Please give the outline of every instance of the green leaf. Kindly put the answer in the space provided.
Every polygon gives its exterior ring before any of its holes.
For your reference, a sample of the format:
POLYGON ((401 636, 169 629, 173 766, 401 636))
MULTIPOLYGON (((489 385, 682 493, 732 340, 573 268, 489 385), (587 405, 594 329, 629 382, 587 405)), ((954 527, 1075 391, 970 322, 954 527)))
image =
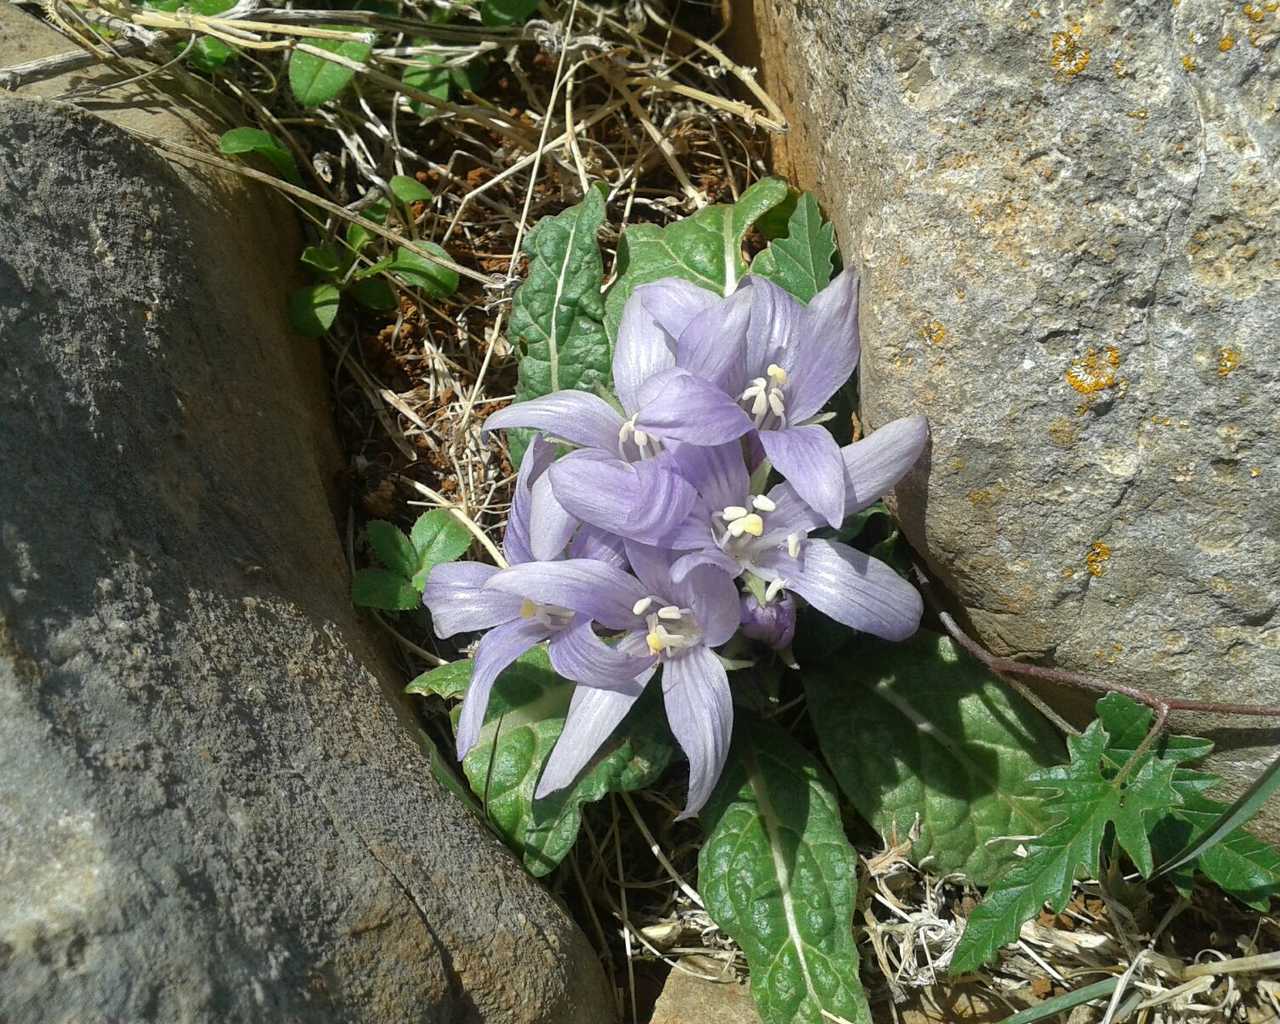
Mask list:
POLYGON ((1001 946, 1016 939, 1022 923, 1036 915, 1045 902, 1060 912, 1068 902, 1077 870, 1096 877, 1100 867, 1100 847, 1109 825, 1114 828, 1116 839, 1145 877, 1153 872, 1153 857, 1149 839, 1150 824, 1182 801, 1173 786, 1174 761, 1147 757, 1121 781, 1104 776, 1109 735, 1100 720, 1094 721, 1082 736, 1067 739, 1071 757, 1069 764, 1035 773, 1032 780, 1057 790, 1046 806, 1057 822, 1048 831, 1028 841, 1025 859, 1010 868, 972 913, 951 961, 950 971, 960 974, 977 968, 1001 946))
POLYGON ((405 687, 405 694, 435 695, 448 700, 462 699, 469 684, 473 668, 473 661, 469 659, 461 659, 435 668, 418 676, 405 687))
POLYGON ((539 0, 481 0, 479 7, 482 24, 489 26, 512 26, 522 24, 537 10, 539 0))
POLYGON ((202 36, 197 39, 188 55, 188 61, 197 70, 210 74, 214 73, 237 55, 236 51, 220 39, 208 36, 202 36))
POLYGON ((680 277, 721 295, 731 294, 748 268, 742 254, 743 241, 748 230, 764 213, 786 199, 789 187, 779 178, 766 178, 749 187, 735 204, 710 205, 691 216, 664 227, 648 224, 634 224, 624 231, 618 247, 618 276, 607 297, 605 320, 610 340, 616 337, 624 304, 636 286, 670 276, 680 277))
POLYGON ((406 205, 415 202, 429 202, 433 197, 432 192, 414 178, 402 175, 395 175, 388 182, 389 189, 396 198, 406 205))
POLYGON ((726 770, 702 817, 708 832, 699 857, 699 885, 708 913, 742 948, 748 961, 754 998, 763 1024, 824 1024, 835 1016, 857 1024, 870 1024, 871 1016, 858 976, 858 958, 852 931, 856 886, 856 858, 844 834, 838 804, 828 779, 810 755, 778 728, 740 715, 726 770))
POLYGON ((833 226, 823 221, 816 199, 808 192, 801 196, 789 221, 787 237, 776 240, 756 256, 751 266, 752 273, 769 279, 806 303, 831 280, 836 249, 833 226))
POLYGON ((431 570, 438 564, 455 561, 467 552, 472 539, 470 531, 451 513, 444 509, 436 509, 425 513, 418 518, 411 531, 411 540, 417 562, 412 574, 415 587, 421 591, 431 570))
POLYGON ((220 151, 226 155, 240 155, 255 153, 268 160, 280 175, 292 183, 301 184, 301 179, 292 154, 283 143, 267 132, 257 128, 241 127, 227 131, 220 137, 219 144, 220 151))
POLYGON ((382 520, 371 520, 366 527, 366 536, 375 555, 384 568, 397 573, 406 579, 411 578, 418 568, 419 559, 415 546, 405 534, 392 523, 382 520))
POLYGON ((421 594, 408 579, 395 572, 386 569, 366 568, 355 571, 352 582, 352 602, 358 606, 395 611, 413 610, 421 606, 421 594))
POLYGON ((662 773, 672 752, 661 731, 656 687, 642 697, 576 784, 535 802, 532 796, 544 765, 562 731, 574 685, 554 674, 544 646, 532 649, 500 675, 493 688, 479 740, 463 761, 464 774, 501 835, 522 857, 525 867, 537 877, 549 873, 571 849, 579 830, 582 806, 612 791, 635 790, 651 784, 662 773))
POLYGON ((297 289, 289 295, 288 314, 291 325, 297 332, 309 337, 319 337, 332 326, 336 318, 340 302, 339 288, 331 284, 318 284, 297 289))
POLYGON ((595 391, 608 385, 610 373, 610 349, 603 326, 604 305, 600 290, 603 279, 603 263, 596 236, 606 214, 603 190, 591 186, 581 202, 557 215, 542 218, 524 241, 523 249, 529 256, 528 275, 514 295, 509 333, 521 353, 515 399, 519 402, 568 388, 595 391))
MULTIPOLYGON (((426 53, 413 58, 413 64, 405 67, 401 77, 404 84, 442 100, 448 99, 452 77, 449 68, 444 66, 446 58, 442 55, 426 53)), ((410 104, 415 113, 424 118, 434 116, 436 108, 421 100, 411 99, 410 104)), ((430 45, 431 39, 418 38, 413 41, 415 46, 430 45)))
MULTIPOLYGON (((401 247, 397 250, 388 267, 403 283, 410 287, 418 288, 435 298, 443 298, 455 293, 460 280, 456 271, 401 247)), ((448 261, 449 255, 443 248, 433 242, 418 242, 418 246, 448 261)))
POLYGON ((1061 761, 1064 749, 1056 731, 1035 710, 992 678, 980 664, 960 655, 949 638, 923 631, 904 645, 862 640, 856 656, 827 660, 803 672, 810 714, 823 753, 847 799, 887 839, 905 840, 918 820, 920 833, 913 850, 914 858, 938 874, 963 873, 978 885, 989 884, 1014 857, 1016 842, 1001 841, 1004 837, 1040 834, 1053 820, 1045 811, 1043 793, 1027 780, 1030 773, 1061 761))
POLYGON ((300 262, 316 273, 323 276, 330 276, 338 274, 342 268, 339 253, 333 245, 310 245, 305 247, 300 257, 300 262))
MULTIPOLYGON (((295 50, 289 59, 288 76, 291 89, 296 100, 305 107, 315 107, 334 99, 348 86, 355 74, 353 69, 315 55, 295 50)), ((308 41, 315 47, 358 62, 365 62, 372 50, 371 43, 353 40, 316 39, 308 41)), ((350 26, 323 24, 314 27, 350 31, 350 26)))
POLYGON ((373 277, 353 281, 345 291, 357 302, 368 309, 378 312, 387 312, 397 308, 398 302, 394 288, 382 277, 373 277))

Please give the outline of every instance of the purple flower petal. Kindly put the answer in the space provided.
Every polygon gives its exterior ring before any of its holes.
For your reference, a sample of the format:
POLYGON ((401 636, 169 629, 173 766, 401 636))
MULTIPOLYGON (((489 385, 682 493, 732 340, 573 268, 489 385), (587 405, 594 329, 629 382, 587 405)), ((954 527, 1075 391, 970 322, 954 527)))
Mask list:
POLYGON ((845 515, 864 509, 889 491, 917 461, 929 436, 928 421, 923 415, 897 419, 884 425, 865 438, 843 448, 842 454, 845 470, 846 498, 845 515))
POLYGON ((708 545, 680 556, 671 566, 670 573, 673 583, 678 584, 683 582, 691 571, 700 566, 710 566, 733 579, 742 572, 737 560, 714 545, 712 540, 708 545))
POLYGON ((494 566, 472 561, 439 564, 433 568, 424 587, 423 602, 430 612, 435 633, 442 638, 465 632, 484 630, 519 617, 522 602, 520 598, 488 589, 484 586, 499 570, 494 566))
POLYGON ((656 659, 652 654, 637 658, 608 645, 596 635, 589 618, 582 616, 570 626, 553 636, 549 645, 549 653, 552 666, 558 674, 582 685, 615 690, 629 690, 646 683, 655 671, 656 659))
POLYGON ((793 641, 796 628, 796 605, 790 595, 785 593, 777 599, 762 606, 754 595, 747 593, 741 596, 741 631, 743 635, 778 650, 789 647, 793 641))
POLYGON ((663 459, 633 463, 566 456, 547 473, 560 504, 578 519, 627 538, 653 544, 667 543, 698 501, 695 489, 663 459))
POLYGON ((813 298, 807 308, 803 309, 784 361, 780 364, 787 371, 786 400, 788 416, 791 422, 799 422, 816 415, 836 391, 849 379, 857 364, 860 348, 858 321, 858 276, 852 269, 847 269, 813 298))
POLYGON ((629 692, 577 686, 572 696, 562 733, 551 754, 535 792, 535 798, 541 798, 571 784, 592 759, 621 722, 644 689, 641 685, 629 692))
POLYGON ((671 278, 638 287, 625 302, 614 351, 612 367, 615 389, 628 415, 639 410, 639 389, 649 377, 675 365, 674 341, 691 318, 707 305, 716 302, 717 296, 680 279, 671 278))
POLYGON ((838 527, 844 518, 845 500, 844 466, 840 449, 829 432, 821 425, 808 425, 780 430, 759 431, 759 436, 767 454, 776 469, 784 475, 799 495, 833 527, 838 527))
POLYGON ((570 546, 569 557, 591 559, 609 563, 624 571, 628 566, 623 539, 610 532, 591 525, 584 525, 579 530, 570 546))
MULTIPOLYGON (((816 608, 845 625, 890 640, 904 640, 917 632, 922 614, 922 600, 915 588, 882 562, 846 545, 831 541, 808 540, 800 559, 800 572, 784 567, 781 574, 787 588, 798 594, 816 608)), ((774 566, 783 566, 784 554, 772 559, 774 566)))
POLYGON ((732 396, 740 393, 746 385, 746 339, 752 307, 752 290, 746 287, 696 315, 678 337, 676 345, 676 365, 715 384, 732 396))
POLYGON ((547 561, 556 559, 563 553, 578 526, 578 520, 567 511, 556 497, 549 474, 544 474, 533 483, 530 496, 529 531, 530 550, 536 560, 547 561))
POLYGON ((568 559, 563 561, 527 563, 499 571, 487 580, 486 589, 572 610, 590 617, 608 629, 636 628, 641 620, 632 611, 633 606, 647 594, 640 581, 613 565, 588 559, 568 559))
POLYGON ((679 582, 673 582, 672 595, 680 606, 691 608, 703 634, 702 643, 708 647, 716 647, 728 641, 736 631, 740 620, 739 594, 733 579, 739 574, 737 570, 727 573, 718 566, 707 564, 690 569, 679 582))
POLYGON ((633 571, 641 583, 645 596, 653 596, 668 600, 674 597, 674 588, 671 577, 671 567, 677 556, 672 550, 627 540, 626 545, 627 556, 633 571))
POLYGON ((731 441, 747 433, 754 424, 735 400, 714 384, 680 369, 672 369, 651 377, 640 390, 641 407, 635 426, 662 439, 702 445, 717 445, 731 441))
POLYGON ((456 738, 458 759, 462 759, 475 744, 479 736, 493 683, 501 672, 527 651, 548 636, 549 628, 533 619, 518 618, 492 629, 480 640, 474 656, 472 676, 463 701, 456 738))
POLYGON ((510 405, 488 417, 483 427, 485 433, 499 429, 526 428, 540 430, 551 436, 579 445, 603 449, 616 455, 619 450, 619 432, 623 423, 621 415, 600 397, 584 391, 562 390, 549 395, 510 405))
POLYGON ((533 514, 531 492, 534 482, 540 479, 556 457, 556 449, 539 435, 535 435, 532 440, 521 463, 513 493, 512 506, 503 540, 503 549, 509 565, 534 560, 530 544, 530 525, 533 514))
POLYGON ((673 463, 682 476, 694 486, 710 510, 717 511, 728 506, 748 504, 750 483, 740 440, 736 440, 723 445, 709 446, 686 444, 679 445, 672 453, 673 463))
POLYGON ((664 664, 662 682, 664 701, 670 726, 675 737, 690 762, 690 782, 686 807, 677 820, 696 815, 706 803, 722 771, 729 748, 733 722, 733 707, 726 671, 716 656, 704 647, 696 647, 664 664))
POLYGON ((678 339, 694 317, 722 301, 722 296, 717 292, 702 288, 681 278, 668 277, 649 284, 639 286, 635 292, 656 322, 673 340, 678 339))
POLYGON ((744 289, 751 297, 750 321, 746 334, 744 353, 747 377, 763 376, 770 364, 776 363, 786 369, 787 351, 797 340, 805 307, 791 294, 767 279, 751 276, 744 281, 744 289))

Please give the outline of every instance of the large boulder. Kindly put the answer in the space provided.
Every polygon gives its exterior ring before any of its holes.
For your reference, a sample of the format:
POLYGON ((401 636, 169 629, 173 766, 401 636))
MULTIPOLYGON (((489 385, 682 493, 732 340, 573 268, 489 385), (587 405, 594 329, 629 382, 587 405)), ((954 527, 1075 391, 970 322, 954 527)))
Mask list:
MULTIPOLYGON (((1280 704, 1280 87, 1280 15, 1273 4, 1145 2, 1077 5, 939 4, 932 0, 754 0, 767 83, 792 119, 781 162, 825 202, 851 260, 863 268, 861 388, 869 425, 924 411, 932 423, 932 449, 896 495, 909 539, 958 598, 969 623, 986 646, 1188 698, 1280 704)), ((1215 768, 1239 785, 1256 778, 1280 739, 1274 720, 1204 717, 1175 723, 1219 740, 1215 768)))
POLYGON ((400 680, 349 604, 347 571, 326 490, 340 464, 324 397, 326 385, 315 344, 287 336, 281 270, 294 260, 296 229, 286 210, 232 177, 178 169, 100 118, 48 101, 0 98, 0 1020, 18 1024, 88 1021, 318 1021, 538 1024, 611 1021, 613 1000, 586 939, 461 802, 435 781, 397 692, 400 680))

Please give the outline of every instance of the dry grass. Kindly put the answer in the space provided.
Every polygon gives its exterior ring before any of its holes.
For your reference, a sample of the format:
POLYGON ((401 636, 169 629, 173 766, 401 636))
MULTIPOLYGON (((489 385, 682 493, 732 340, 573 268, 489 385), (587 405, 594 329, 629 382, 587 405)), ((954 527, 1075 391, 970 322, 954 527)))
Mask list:
MULTIPOLYGON (((552 0, 524 27, 494 31, 467 20, 427 29, 422 16, 433 4, 404 5, 401 15, 240 7, 215 18, 148 12, 95 0, 58 0, 48 9, 54 23, 133 76, 188 77, 181 55, 196 30, 233 42, 245 56, 217 85, 235 123, 257 125, 284 139, 304 171, 306 189, 288 189, 269 175, 207 157, 279 187, 313 226, 315 240, 341 241, 344 228, 399 174, 414 176, 434 193, 385 234, 397 244, 443 244, 462 277, 458 293, 442 301, 404 290, 394 316, 345 313, 328 337, 338 423, 348 457, 349 549, 364 519, 386 517, 407 526, 422 507, 448 507, 476 533, 476 557, 497 559, 514 470, 500 440, 481 436, 484 418, 512 398, 515 362, 504 330, 513 291, 524 271, 519 245, 539 219, 576 203, 590 179, 608 185, 609 226, 601 237, 609 267, 619 233, 629 222, 667 223, 711 202, 732 200, 765 172, 768 132, 782 127, 782 116, 751 75, 715 47, 719 27, 708 5, 677 0, 669 12, 643 0, 609 8, 576 0, 552 0), (282 55, 334 34, 316 25, 339 22, 343 33, 373 33, 374 48, 341 104, 318 110, 299 109, 283 81, 282 55), (459 66, 484 55, 496 69, 481 90, 444 101, 398 83, 404 63, 428 50, 459 66), (115 30, 114 45, 92 33, 94 24, 115 30)), ((1171 889, 1142 899, 1120 879, 1081 883, 1067 913, 1030 923, 996 967, 956 983, 944 972, 975 894, 958 883, 925 875, 904 860, 905 847, 878 852, 863 845, 863 894, 856 923, 869 991, 884 1021, 992 1021, 1099 979, 1122 977, 1110 1006, 1074 1011, 1069 1020, 1156 1024, 1280 1020, 1280 985, 1262 978, 1280 946, 1280 925, 1205 890, 1170 920, 1157 907, 1176 905, 1171 889)), ((703 911, 696 889, 697 826, 673 821, 684 782, 673 776, 663 788, 589 807, 579 845, 550 881, 571 907, 616 980, 623 1019, 644 1020, 668 969, 721 980, 744 976, 744 957, 703 911)), ((438 647, 423 623, 406 616, 395 627, 409 676, 458 652, 438 647)), ((446 750, 451 746, 448 722, 439 716, 426 723, 446 750)))

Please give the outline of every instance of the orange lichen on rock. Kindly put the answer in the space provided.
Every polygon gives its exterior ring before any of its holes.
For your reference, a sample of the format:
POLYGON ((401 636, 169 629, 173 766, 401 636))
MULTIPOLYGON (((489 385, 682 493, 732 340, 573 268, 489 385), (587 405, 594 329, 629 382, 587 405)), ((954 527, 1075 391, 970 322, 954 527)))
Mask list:
POLYGON ((1089 573, 1096 578, 1103 575, 1105 571, 1105 562, 1111 558, 1112 552, 1110 547, 1104 542, 1100 540, 1093 543, 1085 557, 1086 566, 1089 573))
POLYGON ((1227 35, 1222 38, 1219 42, 1218 47, 1221 52, 1228 52, 1234 47, 1235 43, 1234 37, 1227 35))
POLYGON ((1066 31, 1055 32, 1051 38, 1050 63, 1056 73, 1066 78, 1072 78, 1085 70, 1091 59, 1091 51, 1079 43, 1083 28, 1078 24, 1074 24, 1066 31))
POLYGON ((1189 73, 1195 71, 1197 67, 1196 61, 1192 55, 1184 55, 1181 59, 1182 65, 1185 71, 1189 73))
POLYGON ((1245 3, 1242 8, 1242 12, 1252 21, 1256 23, 1263 21, 1265 16, 1264 10, 1262 6, 1249 3, 1245 3))
POLYGON ((947 328, 939 321, 935 319, 929 321, 922 329, 923 336, 933 345, 940 345, 944 343, 948 335, 947 328))
POLYGON ((1118 382, 1116 372, 1120 364, 1120 354, 1115 346, 1107 346, 1101 355, 1094 349, 1089 349, 1084 356, 1073 361, 1072 366, 1065 373, 1066 380, 1076 391, 1084 395, 1093 395, 1116 386, 1118 382))
POLYGON ((1220 377, 1226 377, 1241 364, 1241 355, 1237 350, 1227 347, 1225 347, 1219 350, 1217 372, 1220 377))

